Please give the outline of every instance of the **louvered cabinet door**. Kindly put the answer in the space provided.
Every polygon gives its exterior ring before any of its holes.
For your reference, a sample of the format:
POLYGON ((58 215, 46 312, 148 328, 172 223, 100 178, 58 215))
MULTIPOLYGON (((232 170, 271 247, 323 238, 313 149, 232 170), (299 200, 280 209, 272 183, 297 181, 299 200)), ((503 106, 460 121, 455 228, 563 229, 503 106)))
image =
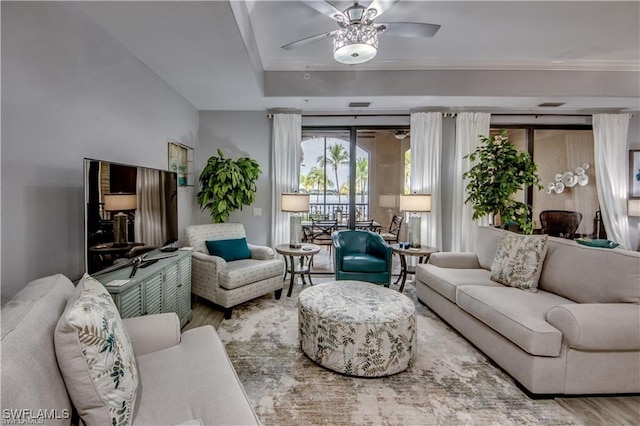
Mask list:
POLYGON ((143 315, 143 289, 142 285, 136 285, 122 293, 116 294, 114 296, 115 302, 122 318, 129 318, 143 315))
POLYGON ((163 303, 164 301, 162 312, 173 312, 178 313, 178 264, 176 263, 170 265, 165 268, 163 295, 163 303))
POLYGON ((143 281, 144 295, 144 310, 143 315, 159 314, 163 312, 162 307, 162 298, 163 274, 161 270, 147 278, 143 281))
POLYGON ((178 266, 179 275, 178 292, 178 315, 181 322, 181 326, 183 326, 192 318, 191 299, 191 257, 190 255, 180 259, 178 266))
POLYGON ((132 266, 103 274, 96 277, 111 294, 123 318, 170 312, 175 312, 179 317, 182 327, 191 319, 191 253, 187 251, 179 251, 172 255, 167 255, 160 252, 150 252, 149 258, 160 256, 157 263, 150 265, 146 268, 138 268, 131 278, 132 266))

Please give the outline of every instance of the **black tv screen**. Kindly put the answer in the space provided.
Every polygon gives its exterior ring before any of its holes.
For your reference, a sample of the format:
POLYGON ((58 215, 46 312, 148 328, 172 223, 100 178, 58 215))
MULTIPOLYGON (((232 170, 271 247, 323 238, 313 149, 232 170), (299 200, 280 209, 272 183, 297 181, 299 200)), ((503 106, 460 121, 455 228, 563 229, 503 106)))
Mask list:
POLYGON ((156 169, 115 163, 102 160, 84 159, 85 219, 85 266, 88 273, 92 274, 126 261, 167 243, 178 239, 177 196, 177 173, 156 169))

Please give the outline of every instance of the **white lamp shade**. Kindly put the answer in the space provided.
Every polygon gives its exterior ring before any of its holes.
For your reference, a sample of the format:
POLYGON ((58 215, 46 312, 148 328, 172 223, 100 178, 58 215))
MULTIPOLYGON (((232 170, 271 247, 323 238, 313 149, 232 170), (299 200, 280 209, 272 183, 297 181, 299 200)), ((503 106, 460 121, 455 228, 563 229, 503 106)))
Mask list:
POLYGON ((286 212, 307 212, 309 209, 309 194, 291 193, 282 193, 281 196, 281 211, 286 212))
POLYGON ((640 199, 629 199, 628 202, 628 216, 640 217, 640 199))
POLYGON ((401 194, 400 197, 400 210, 408 212, 431 212, 431 194, 401 194))
POLYGON ((392 208, 397 207, 398 203, 397 198, 399 198, 395 195, 379 195, 379 203, 380 207, 388 208, 392 208))
POLYGON ((107 211, 118 211, 135 210, 137 207, 136 193, 111 193, 104 195, 104 209, 107 211))

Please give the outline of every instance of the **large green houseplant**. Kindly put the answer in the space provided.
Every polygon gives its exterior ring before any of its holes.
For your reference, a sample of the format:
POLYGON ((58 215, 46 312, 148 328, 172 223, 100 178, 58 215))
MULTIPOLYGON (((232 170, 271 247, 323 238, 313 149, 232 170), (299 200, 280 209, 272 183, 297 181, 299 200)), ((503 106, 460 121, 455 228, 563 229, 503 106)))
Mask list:
POLYGON ((234 160, 224 157, 222 150, 217 149, 218 156, 210 157, 199 178, 201 189, 196 196, 200 208, 209 210, 213 223, 225 222, 233 210, 242 209, 242 205, 250 205, 255 201, 256 187, 256 181, 261 171, 259 165, 255 160, 245 157, 234 160))
POLYGON ((531 219, 531 206, 513 199, 513 195, 531 185, 541 188, 537 167, 528 152, 520 151, 509 141, 506 130, 502 129, 497 136, 480 136, 481 144, 474 152, 464 157, 469 159, 476 164, 468 171, 463 174, 463 178, 467 180, 467 198, 464 203, 473 203, 473 219, 477 219, 487 215, 499 215, 502 223, 516 222, 525 233, 531 234, 533 230, 533 223, 531 219))

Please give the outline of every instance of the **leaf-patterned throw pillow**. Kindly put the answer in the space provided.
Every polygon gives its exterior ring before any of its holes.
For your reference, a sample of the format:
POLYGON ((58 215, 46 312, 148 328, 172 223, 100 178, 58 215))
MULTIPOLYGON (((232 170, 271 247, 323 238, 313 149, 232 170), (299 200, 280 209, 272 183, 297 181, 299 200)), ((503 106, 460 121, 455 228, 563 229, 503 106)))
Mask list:
POLYGON ((546 255, 547 249, 548 235, 521 235, 508 232, 504 232, 500 240, 491 269, 491 280, 509 286, 533 292, 537 292, 538 281, 541 274, 544 259, 546 255))
POLYGON ((116 307, 107 291, 97 280, 85 274, 76 290, 76 297, 72 297, 68 302, 65 311, 59 320, 55 332, 55 341, 56 355, 68 392, 82 420, 88 425, 131 425, 138 384, 138 374, 133 349, 116 307))

